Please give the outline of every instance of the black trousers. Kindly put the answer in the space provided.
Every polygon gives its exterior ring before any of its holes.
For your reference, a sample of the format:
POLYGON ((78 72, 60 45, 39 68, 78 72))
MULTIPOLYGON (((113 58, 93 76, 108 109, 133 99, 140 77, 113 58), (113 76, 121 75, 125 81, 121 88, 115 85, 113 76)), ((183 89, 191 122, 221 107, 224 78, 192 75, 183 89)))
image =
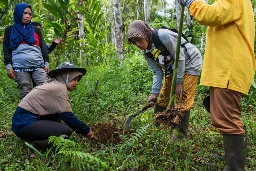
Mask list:
POLYGON ((41 117, 40 120, 39 120, 35 122, 31 125, 25 129, 20 133, 17 136, 22 139, 25 140, 29 141, 44 140, 51 136, 58 136, 65 135, 70 136, 72 133, 72 131, 69 126, 60 123, 60 119, 56 116, 58 115, 48 115, 50 116, 41 117))

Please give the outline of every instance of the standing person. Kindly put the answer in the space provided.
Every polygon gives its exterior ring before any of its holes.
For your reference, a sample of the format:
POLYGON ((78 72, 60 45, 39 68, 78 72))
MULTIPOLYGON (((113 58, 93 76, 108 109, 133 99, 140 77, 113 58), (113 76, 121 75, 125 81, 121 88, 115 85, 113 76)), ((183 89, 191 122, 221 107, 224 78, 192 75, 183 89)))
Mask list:
MULTIPOLYGON (((153 72, 153 78, 152 91, 151 95, 148 99, 148 103, 153 102, 157 102, 155 106, 155 113, 161 112, 165 110, 169 104, 172 81, 172 72, 174 61, 176 45, 178 34, 167 29, 152 30, 146 23, 140 20, 136 20, 129 24, 127 36, 129 42, 135 45, 142 50, 144 57, 151 68, 153 72), (158 48, 159 40, 163 46, 158 48), (165 79, 162 87, 163 74, 165 79), (157 101, 157 97, 159 97, 158 101, 157 101)), ((180 53, 177 78, 176 87, 176 91, 177 107, 180 107, 180 109, 184 115, 178 127, 178 136, 174 138, 181 139, 187 137, 189 120, 190 114, 190 110, 193 106, 196 88, 199 76, 201 71, 202 61, 202 57, 199 51, 195 46, 190 43, 186 42, 186 40, 182 38, 182 44, 180 53), (182 85, 182 81, 184 78, 183 92, 181 102, 179 98, 181 95, 182 85)))
MULTIPOLYGON (((56 47, 61 41, 61 40, 58 36, 51 44, 50 46, 46 45, 48 52, 49 55, 56 47)), ((38 22, 31 22, 31 24, 39 29, 41 29, 41 24, 38 22)))
POLYGON ((14 25, 9 26, 5 28, 4 38, 3 45, 4 58, 4 62, 6 66, 7 72, 8 77, 17 81, 20 92, 20 98, 22 99, 32 89, 31 80, 33 80, 37 86, 38 85, 44 83, 47 77, 47 72, 49 72, 49 59, 43 36, 42 35, 39 29, 35 28, 31 25, 32 13, 32 9, 30 5, 25 3, 19 3, 15 6, 14 13, 14 25))
POLYGON ((52 136, 56 136, 65 135, 70 136, 72 133, 71 128, 77 132, 90 138, 94 136, 94 134, 89 127, 75 116, 72 111, 68 93, 68 90, 71 91, 75 90, 78 83, 86 72, 86 68, 78 68, 74 65, 70 63, 66 62, 59 65, 56 69, 49 72, 48 74, 52 79, 47 83, 38 86, 28 93, 27 96, 22 99, 17 108, 12 119, 12 131, 20 138, 24 140, 34 142, 32 143, 40 147, 47 147, 48 143, 48 137, 52 136), (67 125, 61 124, 59 120, 63 120, 67 125))
POLYGON ((206 48, 200 84, 206 86, 210 86, 210 110, 212 125, 218 129, 223 134, 225 157, 225 164, 224 171, 240 171, 245 170, 246 152, 247 145, 246 141, 246 131, 243 123, 241 119, 241 102, 242 94, 248 94, 255 72, 254 40, 255 36, 254 15, 250 0, 240 0, 236 1, 222 0, 216 0, 211 6, 199 0, 178 0, 180 4, 189 8, 190 15, 191 15, 200 23, 204 25, 208 25, 206 41, 206 48))

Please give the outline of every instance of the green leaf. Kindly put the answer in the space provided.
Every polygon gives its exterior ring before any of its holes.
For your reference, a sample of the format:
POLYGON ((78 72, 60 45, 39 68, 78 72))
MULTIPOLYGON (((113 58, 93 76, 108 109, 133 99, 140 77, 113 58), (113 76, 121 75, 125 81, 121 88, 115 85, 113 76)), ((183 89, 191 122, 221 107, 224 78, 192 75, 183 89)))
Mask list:
POLYGON ((52 4, 48 3, 50 4, 44 3, 43 4, 43 5, 48 11, 49 12, 57 18, 59 17, 57 10, 54 8, 58 8, 56 5, 52 4))
POLYGON ((45 28, 49 28, 53 27, 55 32, 57 36, 61 37, 62 34, 64 29, 63 26, 57 23, 52 22, 48 21, 45 21, 44 26, 45 28))
POLYGON ((255 78, 252 83, 252 85, 255 89, 256 87, 255 78))

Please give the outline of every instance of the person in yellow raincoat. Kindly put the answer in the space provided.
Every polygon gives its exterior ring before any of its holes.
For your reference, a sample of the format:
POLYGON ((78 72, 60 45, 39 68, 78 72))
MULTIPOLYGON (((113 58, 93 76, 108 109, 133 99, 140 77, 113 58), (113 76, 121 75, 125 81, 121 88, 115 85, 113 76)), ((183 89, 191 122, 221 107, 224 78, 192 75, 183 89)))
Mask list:
POLYGON ((206 86, 210 86, 210 109, 212 125, 218 129, 223 135, 224 140, 225 162, 224 171, 236 171, 245 170, 246 150, 246 131, 243 123, 241 119, 241 102, 242 94, 247 94, 252 83, 255 71, 254 40, 255 36, 254 15, 251 2, 250 0, 217 0, 211 5, 205 3, 199 0, 177 0, 180 4, 188 7, 191 16, 193 16, 200 24, 209 26, 207 30, 205 55, 204 58, 200 84, 206 86))

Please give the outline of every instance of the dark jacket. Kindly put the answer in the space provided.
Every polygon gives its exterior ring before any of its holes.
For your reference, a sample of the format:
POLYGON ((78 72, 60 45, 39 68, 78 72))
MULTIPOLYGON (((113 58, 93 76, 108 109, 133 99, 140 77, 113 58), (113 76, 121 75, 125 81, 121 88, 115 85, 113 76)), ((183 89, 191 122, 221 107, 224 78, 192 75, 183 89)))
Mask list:
MULTIPOLYGON (((12 64, 12 49, 9 48, 10 40, 10 35, 12 28, 12 24, 11 26, 7 26, 5 29, 4 36, 3 44, 4 60, 5 65, 12 64)), ((49 62, 48 50, 45 44, 45 42, 41 32, 39 28, 34 27, 35 34, 36 33, 39 37, 39 45, 41 49, 42 54, 44 61, 45 62, 49 62)))
POLYGON ((53 41, 51 45, 49 46, 45 45, 47 46, 48 54, 49 54, 55 49, 58 44, 53 41))

